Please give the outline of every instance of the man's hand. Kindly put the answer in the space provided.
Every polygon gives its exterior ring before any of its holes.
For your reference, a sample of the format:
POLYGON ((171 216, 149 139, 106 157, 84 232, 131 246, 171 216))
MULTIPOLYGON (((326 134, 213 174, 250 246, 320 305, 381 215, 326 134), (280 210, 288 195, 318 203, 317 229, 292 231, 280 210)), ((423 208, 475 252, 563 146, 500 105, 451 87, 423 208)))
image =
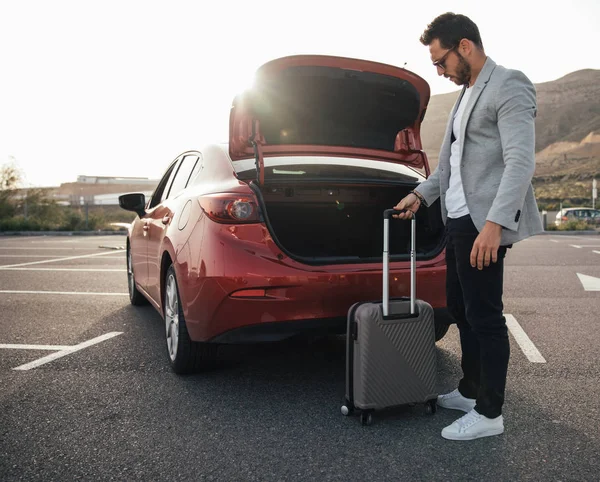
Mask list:
POLYGON ((490 265, 490 261, 496 263, 497 261, 497 255, 501 240, 502 226, 487 220, 485 226, 475 240, 470 256, 470 262, 472 267, 477 267, 477 269, 482 270, 484 266, 487 267, 490 265))
POLYGON ((419 209, 421 203, 418 197, 414 194, 410 193, 397 204, 393 209, 400 211, 401 210, 407 210, 407 211, 397 214, 392 215, 392 217, 402 219, 410 219, 415 212, 419 209))

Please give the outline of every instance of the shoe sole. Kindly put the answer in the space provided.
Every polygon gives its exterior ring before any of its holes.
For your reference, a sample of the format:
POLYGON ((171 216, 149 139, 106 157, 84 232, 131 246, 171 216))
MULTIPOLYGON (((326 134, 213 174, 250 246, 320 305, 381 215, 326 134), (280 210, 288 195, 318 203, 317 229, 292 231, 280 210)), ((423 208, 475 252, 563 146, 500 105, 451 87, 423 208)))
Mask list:
POLYGON ((461 411, 467 413, 476 407, 474 403, 473 406, 467 409, 465 409, 461 407, 451 406, 447 406, 437 402, 437 405, 440 407, 447 409, 456 410, 461 411))
POLYGON ((477 434, 468 435, 452 434, 446 434, 442 433, 442 437, 448 440, 462 441, 465 440, 474 440, 480 438, 488 437, 502 434, 504 432, 504 428, 500 428, 502 429, 497 429, 489 430, 485 432, 477 434))

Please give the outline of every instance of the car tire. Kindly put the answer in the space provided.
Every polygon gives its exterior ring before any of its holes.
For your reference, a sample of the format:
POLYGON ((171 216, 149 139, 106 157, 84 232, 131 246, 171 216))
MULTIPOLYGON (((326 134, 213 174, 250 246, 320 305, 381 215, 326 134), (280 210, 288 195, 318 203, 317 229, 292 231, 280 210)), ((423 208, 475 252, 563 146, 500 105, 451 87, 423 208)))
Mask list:
POLYGON ((163 297, 164 301, 164 315, 167 352, 173 371, 178 374, 187 374, 212 368, 215 362, 218 348, 218 344, 194 342, 190 339, 181 303, 175 271, 172 264, 167 272, 163 297))
POLYGON ((128 287, 129 298, 132 305, 136 306, 140 306, 148 304, 148 301, 137 288, 135 282, 135 278, 132 265, 131 250, 128 245, 127 252, 127 265, 128 287))

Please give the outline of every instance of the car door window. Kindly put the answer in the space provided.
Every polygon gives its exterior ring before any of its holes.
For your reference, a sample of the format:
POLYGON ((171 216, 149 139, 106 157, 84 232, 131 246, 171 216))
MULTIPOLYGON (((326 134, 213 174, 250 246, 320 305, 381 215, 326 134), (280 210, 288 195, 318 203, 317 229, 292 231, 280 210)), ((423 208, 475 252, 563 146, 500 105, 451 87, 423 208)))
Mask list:
POLYGON ((202 176, 202 172, 204 169, 204 160, 202 155, 200 153, 198 161, 195 166, 189 178, 188 182, 188 186, 196 185, 201 182, 202 176))
POLYGON ((186 155, 180 164, 174 179, 171 185, 167 198, 172 198, 182 191, 186 186, 191 173, 195 166, 199 157, 195 155, 186 155))
POLYGON ((167 192, 167 188, 174 172, 175 166, 177 165, 177 161, 174 161, 169 167, 161 179, 151 198, 151 200, 148 206, 148 209, 152 209, 162 201, 164 197, 165 192, 167 192))

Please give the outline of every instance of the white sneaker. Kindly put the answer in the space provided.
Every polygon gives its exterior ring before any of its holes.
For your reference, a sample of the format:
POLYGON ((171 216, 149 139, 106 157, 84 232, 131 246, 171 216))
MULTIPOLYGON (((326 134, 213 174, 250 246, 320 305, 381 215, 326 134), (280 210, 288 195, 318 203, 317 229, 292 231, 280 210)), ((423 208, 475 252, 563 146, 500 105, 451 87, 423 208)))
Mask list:
POLYGON ((493 419, 488 418, 480 414, 473 409, 465 415, 443 429, 441 433, 443 438, 451 440, 471 440, 483 437, 498 435, 504 433, 503 417, 501 415, 493 419))
POLYGON ((476 400, 474 399, 467 398, 461 395, 457 388, 451 392, 437 397, 437 405, 449 409, 460 410, 466 412, 473 410, 476 404, 476 400))

